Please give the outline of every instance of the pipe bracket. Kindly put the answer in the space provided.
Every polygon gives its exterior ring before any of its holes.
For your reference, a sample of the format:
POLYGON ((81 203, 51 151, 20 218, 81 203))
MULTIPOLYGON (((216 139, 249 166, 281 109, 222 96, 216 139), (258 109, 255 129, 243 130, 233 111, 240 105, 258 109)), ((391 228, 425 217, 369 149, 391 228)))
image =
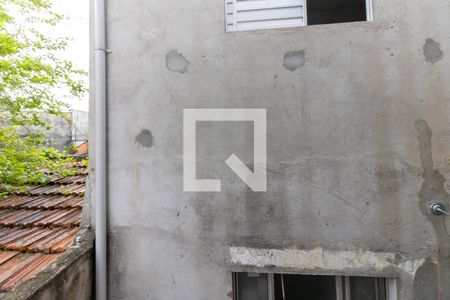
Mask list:
POLYGON ((97 48, 93 50, 95 51, 99 51, 103 52, 107 54, 109 54, 113 52, 111 49, 103 49, 97 48))

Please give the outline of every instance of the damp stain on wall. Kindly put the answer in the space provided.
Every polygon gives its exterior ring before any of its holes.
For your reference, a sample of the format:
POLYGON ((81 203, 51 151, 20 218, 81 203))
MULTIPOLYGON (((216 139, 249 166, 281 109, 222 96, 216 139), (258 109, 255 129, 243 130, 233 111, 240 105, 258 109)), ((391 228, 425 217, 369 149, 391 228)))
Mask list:
POLYGON ((154 142, 153 140, 153 136, 150 130, 146 129, 143 129, 136 137, 136 143, 143 147, 147 148, 151 148, 152 147, 154 142))
POLYGON ((441 47, 440 43, 430 38, 427 38, 423 47, 423 54, 425 58, 425 61, 429 63, 434 63, 442 59, 444 55, 442 49, 441 51, 441 47))
POLYGON ((429 207, 432 202, 437 201, 444 203, 446 206, 449 202, 450 196, 446 190, 445 185, 446 179, 434 165, 432 154, 432 131, 428 124, 425 120, 420 119, 415 122, 416 129, 419 142, 421 164, 423 169, 422 173, 423 181, 419 194, 419 206, 424 216, 430 221, 433 226, 437 241, 439 246, 436 255, 436 265, 428 268, 436 273, 433 274, 437 279, 436 284, 438 288, 439 299, 446 299, 450 293, 450 236, 446 224, 445 218, 441 216, 434 216, 429 211, 429 207))

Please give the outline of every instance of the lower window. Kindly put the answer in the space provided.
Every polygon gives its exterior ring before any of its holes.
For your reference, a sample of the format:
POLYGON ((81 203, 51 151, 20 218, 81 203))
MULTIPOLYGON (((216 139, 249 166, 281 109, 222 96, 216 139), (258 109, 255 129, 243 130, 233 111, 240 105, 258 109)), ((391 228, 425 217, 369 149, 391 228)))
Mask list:
POLYGON ((233 286, 234 300, 338 300, 397 300, 396 280, 392 278, 370 277, 336 276, 326 276, 264 273, 254 273, 240 272, 238 273, 233 273, 233 286))

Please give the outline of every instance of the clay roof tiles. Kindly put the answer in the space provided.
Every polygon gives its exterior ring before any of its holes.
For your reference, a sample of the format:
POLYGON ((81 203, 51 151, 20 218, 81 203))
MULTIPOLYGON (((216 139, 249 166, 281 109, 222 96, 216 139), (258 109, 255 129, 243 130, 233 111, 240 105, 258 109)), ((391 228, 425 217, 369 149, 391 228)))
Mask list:
POLYGON ((87 170, 83 165, 69 166, 76 169, 76 175, 63 178, 56 178, 45 186, 33 186, 0 200, 0 293, 10 291, 23 282, 31 278, 54 262, 58 255, 70 248, 79 232, 83 204, 87 170))

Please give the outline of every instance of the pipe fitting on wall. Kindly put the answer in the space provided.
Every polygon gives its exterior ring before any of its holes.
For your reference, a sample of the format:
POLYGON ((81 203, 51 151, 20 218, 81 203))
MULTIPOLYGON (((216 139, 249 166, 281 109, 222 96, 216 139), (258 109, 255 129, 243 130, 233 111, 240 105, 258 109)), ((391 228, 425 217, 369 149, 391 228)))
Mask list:
POLYGON ((440 202, 433 202, 430 206, 430 210, 431 214, 436 215, 434 216, 446 215, 450 216, 450 212, 446 211, 446 209, 444 205, 440 202))

